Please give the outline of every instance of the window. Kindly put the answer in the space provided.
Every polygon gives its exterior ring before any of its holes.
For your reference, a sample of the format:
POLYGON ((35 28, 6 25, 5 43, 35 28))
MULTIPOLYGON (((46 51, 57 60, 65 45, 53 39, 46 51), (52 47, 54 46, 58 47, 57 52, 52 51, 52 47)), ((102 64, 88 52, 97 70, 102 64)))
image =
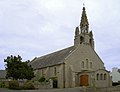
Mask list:
POLYGON ((92 68, 92 62, 90 62, 90 68, 92 68))
POLYGON ((44 76, 44 70, 42 68, 42 72, 41 70, 42 73, 42 76, 44 76))
POLYGON ((54 71, 54 72, 55 77, 57 73, 56 68, 55 66, 54 71))
POLYGON ((103 80, 103 74, 100 74, 100 80, 103 80))
POLYGON ((92 45, 92 39, 89 40, 91 47, 92 45))
POLYGON ((88 68, 88 59, 86 59, 86 68, 88 68))
POLYGON ((99 80, 99 74, 97 72, 97 80, 99 80))
POLYGON ((82 60, 82 68, 84 68, 84 62, 82 60))
POLYGON ((104 80, 106 80, 106 74, 104 74, 104 80))
POLYGON ((80 43, 81 45, 84 41, 84 39, 81 35, 80 39, 80 43))

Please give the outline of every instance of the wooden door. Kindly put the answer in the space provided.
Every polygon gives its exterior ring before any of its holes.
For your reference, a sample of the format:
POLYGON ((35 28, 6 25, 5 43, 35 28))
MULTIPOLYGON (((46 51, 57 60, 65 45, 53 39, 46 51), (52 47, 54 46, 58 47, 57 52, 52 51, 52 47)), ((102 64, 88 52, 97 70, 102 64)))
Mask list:
POLYGON ((88 82, 88 75, 81 75, 80 78, 80 86, 88 86, 89 85, 88 82))

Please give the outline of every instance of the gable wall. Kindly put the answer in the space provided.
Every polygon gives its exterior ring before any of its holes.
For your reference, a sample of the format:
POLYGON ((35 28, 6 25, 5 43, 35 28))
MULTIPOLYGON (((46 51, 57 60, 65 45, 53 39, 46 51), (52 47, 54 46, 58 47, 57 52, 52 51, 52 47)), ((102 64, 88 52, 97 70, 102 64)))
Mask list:
POLYGON ((88 45, 80 44, 82 45, 78 45, 78 47, 65 59, 65 63, 70 66, 73 67, 74 72, 75 71, 80 71, 84 69, 84 70, 94 70, 95 71, 99 69, 104 69, 104 64, 92 48, 88 45), (82 66, 82 60, 84 63, 84 68, 82 66), (90 63, 92 63, 92 68, 90 67, 90 63), (88 68, 87 65, 87 61, 88 63, 88 68))
POLYGON ((101 60, 96 54, 92 48, 88 45, 80 44, 82 45, 79 45, 67 58, 66 56, 65 63, 65 73, 66 73, 65 77, 66 87, 75 87, 75 83, 76 73, 78 72, 82 72, 84 70, 91 71, 95 71, 99 69, 105 69, 104 66, 104 64, 101 60), (82 67, 82 62, 84 62, 84 67, 82 67), (92 63, 92 68, 90 64, 90 63, 92 63), (87 63, 88 61, 88 65, 87 63))

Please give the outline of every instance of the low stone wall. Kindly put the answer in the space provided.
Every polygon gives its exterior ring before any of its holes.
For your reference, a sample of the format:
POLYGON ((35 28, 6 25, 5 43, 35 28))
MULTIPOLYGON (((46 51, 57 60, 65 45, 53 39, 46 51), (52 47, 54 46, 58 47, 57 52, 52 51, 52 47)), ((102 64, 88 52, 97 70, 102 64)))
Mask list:
POLYGON ((116 87, 112 86, 114 87, 104 88, 96 88, 96 92, 120 92, 120 86, 114 86, 116 87))
POLYGON ((53 88, 50 82, 42 82, 40 83, 34 83, 34 87, 37 89, 46 89, 53 88))

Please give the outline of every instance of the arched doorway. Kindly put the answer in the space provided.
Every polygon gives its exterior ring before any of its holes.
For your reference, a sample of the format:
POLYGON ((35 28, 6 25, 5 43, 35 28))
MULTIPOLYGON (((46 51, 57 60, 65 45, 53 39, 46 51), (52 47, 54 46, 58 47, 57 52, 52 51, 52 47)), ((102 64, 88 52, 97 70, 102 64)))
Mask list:
POLYGON ((57 79, 54 79, 53 82, 53 88, 58 88, 58 83, 57 79))
POLYGON ((88 75, 87 74, 85 75, 81 75, 80 78, 80 86, 89 86, 88 79, 88 75))

